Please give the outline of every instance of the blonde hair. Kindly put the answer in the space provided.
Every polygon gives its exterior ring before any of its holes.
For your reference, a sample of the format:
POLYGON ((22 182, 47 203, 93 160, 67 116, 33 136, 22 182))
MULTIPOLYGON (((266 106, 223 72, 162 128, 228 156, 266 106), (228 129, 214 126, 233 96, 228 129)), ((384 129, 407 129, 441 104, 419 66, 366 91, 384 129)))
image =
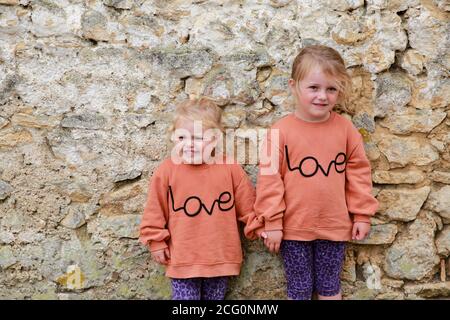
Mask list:
POLYGON ((185 119, 195 121, 202 121, 203 129, 218 129, 223 133, 223 127, 221 123, 222 113, 222 109, 213 101, 209 99, 204 97, 199 98, 186 100, 177 105, 173 119, 172 125, 169 130, 169 134, 173 133, 176 128, 177 122, 181 119, 185 119))
POLYGON ((347 108, 351 89, 351 78, 346 69, 344 60, 341 56, 335 49, 321 45, 313 45, 303 48, 294 60, 292 68, 291 77, 296 83, 304 78, 313 68, 320 68, 324 74, 335 79, 339 94, 338 102, 344 110, 348 112, 347 108))

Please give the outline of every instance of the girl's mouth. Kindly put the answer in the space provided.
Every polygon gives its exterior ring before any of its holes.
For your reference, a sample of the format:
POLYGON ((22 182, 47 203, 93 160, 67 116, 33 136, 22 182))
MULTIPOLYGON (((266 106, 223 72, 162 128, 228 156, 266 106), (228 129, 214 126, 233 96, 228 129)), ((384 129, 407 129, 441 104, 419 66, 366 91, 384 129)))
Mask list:
POLYGON ((329 104, 325 104, 313 103, 314 106, 321 107, 325 107, 329 104))

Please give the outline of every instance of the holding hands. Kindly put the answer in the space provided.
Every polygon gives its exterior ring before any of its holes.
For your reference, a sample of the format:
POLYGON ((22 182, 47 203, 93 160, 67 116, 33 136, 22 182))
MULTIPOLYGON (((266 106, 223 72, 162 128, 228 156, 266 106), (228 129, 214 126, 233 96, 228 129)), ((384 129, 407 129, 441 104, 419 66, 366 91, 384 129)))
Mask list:
POLYGON ((270 231, 262 231, 261 236, 264 240, 264 245, 268 248, 270 252, 274 253, 278 253, 280 248, 280 246, 283 236, 283 232, 280 230, 274 230, 270 231))

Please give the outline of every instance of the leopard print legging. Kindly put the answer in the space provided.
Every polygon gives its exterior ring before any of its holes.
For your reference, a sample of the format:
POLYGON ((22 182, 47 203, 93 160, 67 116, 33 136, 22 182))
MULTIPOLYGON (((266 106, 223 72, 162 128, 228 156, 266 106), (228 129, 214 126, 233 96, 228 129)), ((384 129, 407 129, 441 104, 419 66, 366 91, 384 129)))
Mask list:
POLYGON ((223 300, 225 296, 227 288, 228 281, 228 277, 224 276, 225 277, 197 278, 179 279, 171 278, 172 290, 172 300, 223 300))
POLYGON ((345 252, 345 242, 341 242, 325 240, 303 241, 299 241, 283 240, 281 246, 281 253, 283 258, 287 284, 287 292, 288 298, 295 300, 310 300, 314 291, 323 296, 332 296, 337 295, 340 291, 340 274, 342 269, 345 252))

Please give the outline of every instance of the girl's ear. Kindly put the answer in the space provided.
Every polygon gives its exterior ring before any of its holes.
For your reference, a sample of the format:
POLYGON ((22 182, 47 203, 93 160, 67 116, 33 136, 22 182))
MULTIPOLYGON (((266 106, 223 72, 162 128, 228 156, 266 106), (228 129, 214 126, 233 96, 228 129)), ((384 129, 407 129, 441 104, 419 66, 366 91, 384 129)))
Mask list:
POLYGON ((298 81, 295 80, 291 78, 288 81, 288 85, 290 89, 292 94, 293 94, 297 91, 298 81))
POLYGON ((291 78, 288 80, 288 84, 291 89, 291 90, 295 88, 295 80, 291 78))
POLYGON ((297 85, 298 85, 297 81, 293 80, 295 79, 292 79, 292 78, 288 80, 288 85, 291 93, 297 100, 297 93, 298 95, 297 89, 297 85))

